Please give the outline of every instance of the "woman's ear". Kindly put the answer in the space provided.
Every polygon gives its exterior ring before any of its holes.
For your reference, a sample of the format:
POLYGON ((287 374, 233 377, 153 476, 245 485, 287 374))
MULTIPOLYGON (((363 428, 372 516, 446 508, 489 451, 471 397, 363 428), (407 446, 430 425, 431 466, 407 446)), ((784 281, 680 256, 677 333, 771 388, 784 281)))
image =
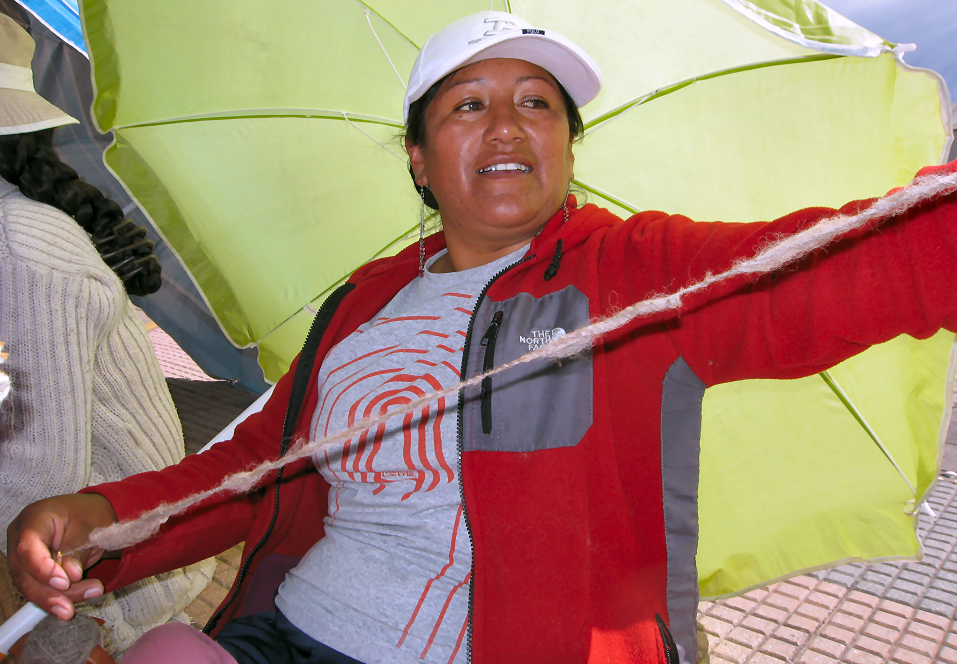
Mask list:
POLYGON ((408 136, 405 140, 405 145, 410 161, 410 166, 414 176, 415 182, 418 186, 423 187, 428 186, 428 182, 427 177, 424 172, 425 166, 423 159, 421 147, 413 143, 408 136))

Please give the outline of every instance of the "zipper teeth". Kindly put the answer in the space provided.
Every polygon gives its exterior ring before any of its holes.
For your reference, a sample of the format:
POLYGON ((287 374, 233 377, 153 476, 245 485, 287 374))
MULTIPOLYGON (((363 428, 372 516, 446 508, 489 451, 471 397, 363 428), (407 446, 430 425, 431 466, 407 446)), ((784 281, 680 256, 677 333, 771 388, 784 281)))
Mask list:
MULTIPOLYGON (((208 635, 218 623, 222 616, 235 600, 254 558, 265 545, 275 527, 278 518, 279 504, 279 486, 282 479, 284 467, 278 470, 274 486, 274 497, 272 517, 266 531, 243 562, 238 572, 229 596, 218 611, 211 617, 202 631, 208 635)), ((285 456, 288 446, 289 438, 284 437, 281 442, 280 457, 285 456)), ((283 431, 288 424, 288 408, 284 418, 283 431)))
POLYGON ((277 472, 277 476, 274 485, 274 501, 272 518, 266 531, 243 562, 235 580, 229 596, 218 611, 210 619, 202 631, 208 635, 214 629, 225 612, 235 600, 251 564, 255 557, 263 547, 271 535, 278 518, 279 492, 279 485, 281 481, 284 468, 280 468, 277 472))
MULTIPOLYGON (((469 584, 468 607, 466 643, 466 662, 471 663, 472 659, 472 623, 475 570, 474 559, 474 544, 469 516, 465 500, 464 485, 462 473, 462 459, 464 443, 464 427, 463 422, 464 404, 460 390, 457 411, 458 415, 457 430, 457 458, 459 490, 463 513, 463 519, 469 540, 471 564, 471 574, 469 584)), ((481 303, 487 292, 494 282, 512 268, 535 257, 535 254, 531 254, 504 268, 491 278, 480 293, 476 300, 474 312, 470 318, 463 350, 463 355, 460 380, 464 380, 467 373, 467 366, 474 323, 481 303)))
MULTIPOLYGON (((278 470, 274 486, 275 491, 272 517, 266 531, 242 563, 227 598, 207 622, 202 631, 208 635, 216 626, 223 615, 235 600, 251 564, 254 558, 265 545, 272 533, 278 520, 279 502, 279 488, 284 472, 284 466, 278 470)), ((330 301, 349 284, 344 284, 335 290, 323 303, 316 315, 313 325, 319 318, 330 301)), ((284 436, 281 440, 280 453, 280 458, 285 456, 292 436, 291 432, 288 437, 284 436)), ((289 411, 288 406, 284 416, 282 432, 285 432, 289 424, 289 411)), ((338 299, 335 306, 338 307, 338 299)))

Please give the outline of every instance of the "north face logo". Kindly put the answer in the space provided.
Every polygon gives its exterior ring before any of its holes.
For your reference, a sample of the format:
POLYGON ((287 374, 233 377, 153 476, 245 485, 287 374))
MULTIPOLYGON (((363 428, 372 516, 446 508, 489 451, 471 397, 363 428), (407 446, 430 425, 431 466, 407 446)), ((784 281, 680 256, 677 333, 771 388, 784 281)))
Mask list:
POLYGON ((553 340, 565 336, 566 332, 562 327, 557 327, 549 330, 532 330, 528 336, 519 335, 519 342, 527 345, 529 351, 534 350, 548 343, 553 340))

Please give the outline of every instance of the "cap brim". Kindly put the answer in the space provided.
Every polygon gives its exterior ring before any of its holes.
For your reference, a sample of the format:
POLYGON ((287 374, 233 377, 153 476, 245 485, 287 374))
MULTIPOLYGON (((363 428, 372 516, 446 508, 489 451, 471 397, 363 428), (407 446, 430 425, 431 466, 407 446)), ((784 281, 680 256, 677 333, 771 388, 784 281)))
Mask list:
POLYGON ((49 128, 78 123, 76 119, 57 108, 35 93, 21 90, 15 90, 0 88, 0 135, 6 135, 38 131, 49 128))
MULTIPOLYGON (((410 105, 424 94, 429 87, 449 74, 469 64, 492 58, 507 58, 520 59, 538 65, 550 72, 562 85, 579 108, 594 99, 600 90, 602 81, 599 67, 587 54, 572 42, 554 32, 548 35, 520 34, 504 39, 500 39, 484 47, 479 43, 474 50, 466 49, 456 58, 443 62, 440 70, 420 71, 415 83, 407 92, 403 106, 403 117, 407 122, 410 105)), ((418 68, 418 59, 414 70, 418 68)), ((425 49, 430 48, 427 42, 425 49)))
POLYGON ((496 43, 474 54, 455 67, 457 69, 479 61, 495 58, 509 58, 522 60, 538 65, 553 75, 567 91, 577 106, 582 107, 596 97, 601 87, 601 78, 596 64, 589 61, 565 45, 552 38, 529 35, 524 35, 496 43))

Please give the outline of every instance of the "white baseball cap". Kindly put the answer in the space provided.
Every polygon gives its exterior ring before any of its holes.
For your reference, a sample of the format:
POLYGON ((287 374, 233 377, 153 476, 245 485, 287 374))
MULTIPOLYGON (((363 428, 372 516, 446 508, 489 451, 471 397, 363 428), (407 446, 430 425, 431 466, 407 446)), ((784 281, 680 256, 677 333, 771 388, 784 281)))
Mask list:
POLYGON ((48 102, 35 92, 31 65, 35 44, 29 34, 9 16, 0 13, 0 135, 27 133, 79 122, 48 102))
POLYGON ((432 85, 450 73, 466 65, 492 58, 509 58, 523 60, 539 66, 553 75, 566 90, 579 108, 596 97, 601 87, 601 73, 599 67, 580 47, 557 33, 534 27, 515 15, 498 11, 485 11, 456 21, 431 36, 421 50, 413 66, 404 102, 403 117, 407 122, 410 105, 424 95, 432 85))

